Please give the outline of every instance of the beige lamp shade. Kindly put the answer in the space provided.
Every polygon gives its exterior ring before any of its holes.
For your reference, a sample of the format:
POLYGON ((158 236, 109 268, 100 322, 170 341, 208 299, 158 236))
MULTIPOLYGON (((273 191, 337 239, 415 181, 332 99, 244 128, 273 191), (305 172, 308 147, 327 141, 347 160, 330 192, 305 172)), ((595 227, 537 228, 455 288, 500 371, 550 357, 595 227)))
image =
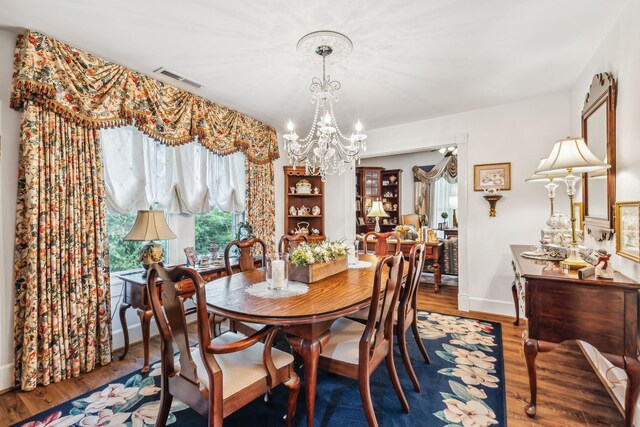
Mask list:
MULTIPOLYGON (((597 179, 606 179, 608 176, 608 170, 606 169, 602 169, 590 174, 589 175, 590 178, 597 179)), ((604 163, 608 163, 607 160, 607 156, 605 156, 604 161, 604 163)))
POLYGON ((137 216, 136 220, 131 230, 124 238, 125 241, 137 241, 160 240, 167 240, 174 239, 177 237, 170 229, 166 221, 162 210, 139 210, 137 216))
POLYGON ((536 175, 542 175, 549 176, 557 173, 568 172, 569 169, 575 174, 587 173, 610 168, 610 166, 600 160, 591 152, 582 138, 566 138, 555 143, 550 155, 547 159, 535 172, 536 175))
POLYGON ((381 201, 372 201, 372 206, 370 210, 367 214, 367 217, 388 217, 389 215, 385 212, 381 201))
MULTIPOLYGON (((552 180, 560 180, 568 175, 565 169, 564 171, 546 175, 539 174, 535 173, 525 180, 525 182, 548 182, 552 180)), ((536 170, 537 172, 547 160, 547 157, 540 160, 538 167, 536 170)))

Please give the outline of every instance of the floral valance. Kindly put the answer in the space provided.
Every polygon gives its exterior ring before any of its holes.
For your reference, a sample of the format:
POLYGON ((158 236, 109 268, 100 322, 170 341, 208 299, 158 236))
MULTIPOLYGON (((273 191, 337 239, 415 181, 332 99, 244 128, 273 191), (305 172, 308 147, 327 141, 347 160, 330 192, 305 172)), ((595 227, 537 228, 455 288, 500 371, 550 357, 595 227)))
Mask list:
POLYGON ((132 124, 149 136, 168 145, 179 145, 191 142, 197 138, 200 144, 217 154, 224 155, 241 150, 252 163, 267 163, 279 157, 275 129, 255 119, 124 67, 107 61, 36 32, 30 31, 18 38, 15 57, 11 107, 21 111, 28 102, 34 102, 48 109, 94 128, 116 127, 132 124))

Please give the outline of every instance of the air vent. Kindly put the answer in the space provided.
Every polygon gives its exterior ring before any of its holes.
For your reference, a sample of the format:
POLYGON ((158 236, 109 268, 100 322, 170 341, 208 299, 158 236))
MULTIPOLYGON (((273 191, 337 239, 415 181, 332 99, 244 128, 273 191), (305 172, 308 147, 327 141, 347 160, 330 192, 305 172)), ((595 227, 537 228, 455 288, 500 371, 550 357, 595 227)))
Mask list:
POLYGON ((191 86, 195 88, 201 88, 205 85, 192 79, 187 78, 177 73, 168 70, 162 67, 161 67, 153 71, 156 73, 158 73, 170 78, 191 86))

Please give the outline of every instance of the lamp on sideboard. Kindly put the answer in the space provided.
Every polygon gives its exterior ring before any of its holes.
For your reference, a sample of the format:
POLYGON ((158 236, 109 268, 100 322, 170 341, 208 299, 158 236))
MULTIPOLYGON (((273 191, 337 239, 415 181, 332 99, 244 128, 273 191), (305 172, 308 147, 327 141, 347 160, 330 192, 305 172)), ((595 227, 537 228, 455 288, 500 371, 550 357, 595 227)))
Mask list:
POLYGON ((574 204, 574 198, 576 190, 576 183, 580 178, 573 173, 578 174, 594 172, 610 168, 610 166, 597 158, 589 149, 582 138, 573 138, 570 137, 556 142, 547 160, 541 164, 534 174, 538 175, 551 176, 560 173, 567 175, 563 179, 567 187, 567 191, 570 201, 571 217, 572 239, 572 243, 569 256, 560 264, 573 268, 580 268, 590 265, 580 257, 576 235, 576 222, 574 204))
POLYGON ((163 259, 164 251, 162 247, 154 240, 168 240, 175 239, 177 236, 172 232, 167 223, 164 216, 164 211, 160 210, 153 210, 151 206, 149 210, 139 210, 134 224, 130 232, 124 238, 125 241, 150 241, 141 248, 140 259, 144 268, 143 278, 146 278, 148 269, 153 262, 158 262, 163 259))
MULTIPOLYGON (((548 195, 550 202, 550 215, 553 216, 555 212, 554 208, 554 204, 555 192, 558 186, 554 181, 562 181, 566 175, 566 171, 562 171, 553 174, 545 175, 535 173, 524 181, 527 182, 546 182, 545 188, 548 190, 548 195)), ((547 157, 540 160, 537 170, 539 170, 542 166, 547 160, 547 157)))
POLYGON ((390 217, 384 210, 383 205, 381 201, 373 201, 371 208, 367 214, 367 217, 371 218, 374 217, 376 221, 375 230, 376 232, 380 232, 379 217, 390 217))

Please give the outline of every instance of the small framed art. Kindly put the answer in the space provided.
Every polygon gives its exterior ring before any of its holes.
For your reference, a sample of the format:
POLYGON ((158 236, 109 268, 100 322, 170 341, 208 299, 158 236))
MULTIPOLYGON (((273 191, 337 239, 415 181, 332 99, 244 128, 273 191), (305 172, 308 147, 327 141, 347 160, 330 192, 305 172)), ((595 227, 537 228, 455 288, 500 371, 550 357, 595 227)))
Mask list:
POLYGON ((510 161, 505 163, 484 164, 474 165, 474 191, 483 191, 491 188, 504 191, 505 190, 511 190, 511 165, 510 161))
POLYGON ((195 266, 199 263, 199 259, 195 251, 194 247, 185 247, 184 250, 187 260, 188 265, 191 266, 195 266))
POLYGON ((632 260, 636 262, 640 262, 640 201, 634 201, 630 202, 615 202, 615 223, 616 245, 616 253, 621 256, 632 260))

